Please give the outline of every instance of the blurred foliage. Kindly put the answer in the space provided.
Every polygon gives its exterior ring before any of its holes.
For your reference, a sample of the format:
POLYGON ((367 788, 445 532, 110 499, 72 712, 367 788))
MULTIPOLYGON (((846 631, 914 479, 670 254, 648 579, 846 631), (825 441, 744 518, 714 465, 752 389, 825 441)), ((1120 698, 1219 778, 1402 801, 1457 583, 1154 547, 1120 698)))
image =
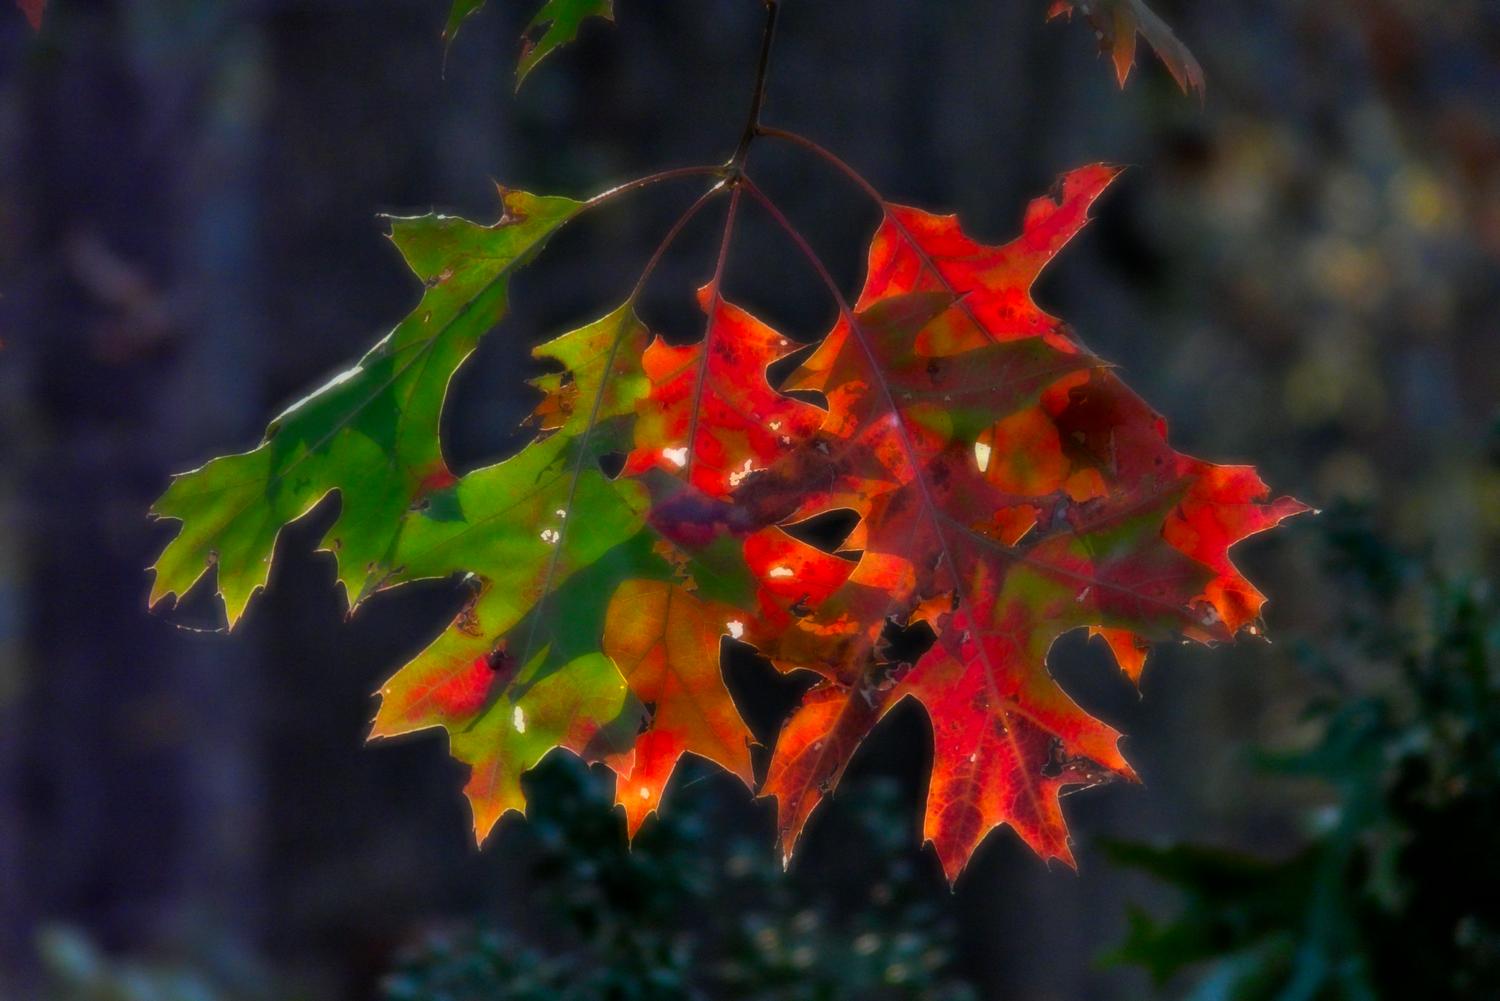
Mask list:
POLYGON ((546 942, 496 927, 460 927, 431 933, 384 982, 384 1001, 645 1001, 706 998, 769 1001, 897 1001, 968 1001, 978 996, 953 973, 954 929, 940 902, 948 893, 934 873, 915 865, 898 784, 872 781, 849 792, 859 868, 809 883, 781 871, 760 836, 724 839, 686 783, 678 787, 675 804, 625 847, 620 816, 602 784, 573 758, 555 755, 527 778, 537 795, 529 795, 537 928, 549 928, 556 938, 546 942))
POLYGON ((191 963, 109 958, 85 933, 71 926, 57 925, 44 928, 37 936, 37 949, 46 972, 48 985, 41 994, 42 1001, 273 1001, 290 1001, 290 996, 273 988, 269 979, 255 962, 228 943, 219 943, 210 954, 191 963))
POLYGON ((1271 861, 1193 845, 1162 849, 1121 843, 1109 846, 1116 860, 1178 887, 1186 899, 1180 912, 1165 921, 1134 910, 1127 939, 1108 959, 1147 968, 1160 983, 1199 963, 1207 969, 1189 996, 1196 1001, 1312 1001, 1316 999, 1495 998, 1500 993, 1500 858, 1493 849, 1500 824, 1500 605, 1490 580, 1455 581, 1390 548, 1351 510, 1326 516, 1326 548, 1340 608, 1337 631, 1299 651, 1301 660, 1330 692, 1309 714, 1321 723, 1321 736, 1307 751, 1263 755, 1267 768, 1322 781, 1333 791, 1333 802, 1307 816, 1311 834, 1304 848, 1284 860, 1271 861), (1378 678, 1373 691, 1350 691, 1350 678, 1378 678))

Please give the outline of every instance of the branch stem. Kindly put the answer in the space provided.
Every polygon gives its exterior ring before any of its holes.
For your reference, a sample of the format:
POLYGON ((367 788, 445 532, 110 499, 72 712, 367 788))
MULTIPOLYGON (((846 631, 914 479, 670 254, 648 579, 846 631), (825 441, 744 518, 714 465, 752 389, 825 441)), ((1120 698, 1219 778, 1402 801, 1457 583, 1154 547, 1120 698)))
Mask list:
POLYGON ((667 251, 675 242, 682 231, 711 200, 725 190, 726 184, 721 180, 698 197, 669 229, 650 257, 630 295, 628 301, 632 303, 638 301, 652 275, 667 251))
POLYGON ((886 201, 880 192, 865 178, 846 161, 830 150, 814 141, 796 132, 769 126, 760 126, 757 134, 777 139, 799 147, 823 160, 844 175, 885 209, 886 201))
POLYGON ((853 310, 844 294, 822 260, 806 239, 775 203, 746 175, 740 179, 745 189, 762 207, 777 225, 798 248, 825 285, 835 301, 842 316, 853 325, 855 318, 853 310))
POLYGON ((628 181, 598 193, 583 202, 584 211, 607 203, 619 197, 661 182, 690 177, 713 177, 721 180, 726 174, 724 166, 690 166, 665 170, 628 181))
POLYGON ((957 564, 953 559, 947 537, 941 526, 941 512, 921 470, 923 462, 885 377, 880 360, 853 308, 822 260, 803 235, 774 202, 748 177, 741 177, 741 185, 765 210, 796 246, 823 282, 836 303, 843 320, 848 325, 850 336, 858 347, 869 368, 872 384, 876 385, 892 418, 891 422, 914 473, 914 479, 938 540, 941 555, 954 575, 954 592, 961 595, 962 589, 956 576, 957 564))
POLYGON ((959 293, 899 215, 892 211, 892 206, 876 188, 841 157, 811 139, 791 131, 772 127, 762 127, 759 131, 761 135, 778 139, 801 148, 826 162, 851 181, 877 203, 885 220, 899 233, 924 268, 948 291, 956 297, 955 307, 985 336, 993 340, 988 328, 982 324, 965 297, 959 293))
MULTIPOLYGON (((628 299, 604 362, 604 380, 609 379, 631 323, 636 321, 635 305, 650 277, 668 249, 687 225, 725 186, 722 180, 698 197, 669 229, 649 260, 628 299)), ((565 516, 559 526, 540 595, 529 616, 531 620, 520 660, 521 664, 528 663, 534 651, 538 630, 546 603, 551 593, 571 523, 565 516)), ((571 516, 585 466, 590 457, 589 443, 596 428, 605 394, 602 383, 591 404, 588 418, 577 444, 566 501, 561 509, 571 516)), ((726 248, 734 217, 734 207, 738 194, 736 189, 724 238, 726 248)), ((724 253, 721 249, 720 270, 724 253)))
POLYGON ((743 168, 753 141, 761 132, 760 118, 765 96, 769 66, 779 13, 779 0, 764 0, 766 17, 751 104, 739 143, 727 166, 732 171, 737 173, 743 168))
POLYGON ((716 316, 723 303, 722 286, 736 223, 740 200, 743 189, 739 183, 733 183, 717 261, 711 283, 712 291, 710 301, 705 304, 705 336, 702 344, 689 425, 685 442, 687 452, 682 470, 683 480, 691 486, 694 462, 697 451, 697 434, 699 426, 704 392, 709 376, 710 361, 713 353, 716 316))

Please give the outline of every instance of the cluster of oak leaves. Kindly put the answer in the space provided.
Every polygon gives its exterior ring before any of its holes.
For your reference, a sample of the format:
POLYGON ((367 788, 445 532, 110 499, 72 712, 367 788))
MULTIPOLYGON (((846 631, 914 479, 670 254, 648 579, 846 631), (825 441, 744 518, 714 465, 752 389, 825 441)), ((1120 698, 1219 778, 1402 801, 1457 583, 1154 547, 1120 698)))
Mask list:
POLYGON ((557 370, 537 381, 536 438, 512 458, 456 477, 444 464, 438 428, 449 379, 506 312, 509 278, 587 203, 505 190, 503 216, 492 226, 437 215, 394 221, 392 238, 426 288, 418 307, 357 364, 276 418, 260 446, 177 477, 153 511, 183 524, 157 562, 152 601, 184 593, 213 570, 232 626, 266 579, 278 531, 337 491, 342 508, 326 538, 351 604, 412 580, 461 576, 469 597, 449 627, 381 688, 374 737, 442 727, 470 773, 466 789, 480 840, 508 810, 525 810, 519 776, 558 746, 612 769, 631 834, 656 807, 682 754, 699 754, 756 788, 749 731, 723 681, 720 656, 729 642, 750 645, 779 669, 819 676, 777 736, 758 793, 777 798, 781 847, 789 855, 811 811, 836 785, 860 742, 892 707, 909 696, 926 708, 935 738, 924 830, 953 879, 990 829, 1008 823, 1039 855, 1072 861, 1059 795, 1067 789, 1134 775, 1117 748, 1119 733, 1080 709, 1051 678, 1045 660, 1056 637, 1082 627, 1103 638, 1128 676, 1138 679, 1149 642, 1171 638, 1219 642, 1254 627, 1263 598, 1229 561, 1229 546, 1306 508, 1269 494, 1252 468, 1210 465, 1171 449, 1162 420, 1029 295, 1038 273, 1080 228, 1117 169, 1097 164, 1065 174, 1053 195, 1032 202, 1014 242, 986 247, 964 235, 956 218, 885 203, 860 297, 790 376, 773 386, 767 370, 800 346, 726 299, 715 281, 698 292, 706 329, 702 342, 676 346, 654 335, 627 304, 533 350, 557 370), (934 641, 910 664, 889 643, 893 629, 930 628, 934 641), (853 512, 847 537, 830 546, 801 529, 834 512, 853 512))

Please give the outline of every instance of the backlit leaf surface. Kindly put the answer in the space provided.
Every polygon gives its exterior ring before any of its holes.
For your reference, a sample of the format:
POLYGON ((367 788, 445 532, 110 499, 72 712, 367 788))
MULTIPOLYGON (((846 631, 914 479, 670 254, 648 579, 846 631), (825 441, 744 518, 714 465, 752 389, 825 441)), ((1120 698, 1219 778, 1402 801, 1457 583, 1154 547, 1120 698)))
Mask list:
POLYGON ((631 835, 656 807, 681 754, 694 753, 723 765, 751 787, 754 783, 749 752, 752 737, 726 689, 720 671, 720 640, 738 616, 733 608, 702 600, 679 584, 662 581, 627 581, 616 590, 607 613, 603 647, 621 670, 636 698, 656 707, 648 730, 639 737, 631 773, 620 775, 619 800, 625 810, 631 835))
POLYGON ((283 526, 305 515, 329 493, 339 491, 342 511, 323 543, 337 556, 340 580, 355 604, 388 565, 401 515, 420 497, 451 481, 438 438, 440 413, 449 380, 479 341, 507 312, 510 276, 582 207, 578 201, 505 190, 503 218, 489 226, 437 215, 392 220, 392 239, 427 290, 415 310, 349 370, 338 375, 272 420, 262 443, 251 452, 219 458, 177 477, 153 508, 154 516, 182 521, 182 529, 157 559, 151 602, 186 593, 199 578, 213 570, 230 624, 237 622, 252 595, 265 584, 276 539, 283 526))
MULTIPOLYGON (((835 788, 861 743, 895 704, 911 698, 930 716, 934 744, 923 831, 953 879, 992 829, 1007 824, 1041 857, 1073 860, 1060 798, 1065 791, 1135 774, 1118 749, 1119 732, 1078 707, 1053 679, 1046 660, 1056 638, 1077 628, 1103 638, 1125 675, 1138 682, 1151 641, 1220 641, 1257 626, 1264 598, 1229 562, 1229 546, 1306 508, 1291 499, 1274 500, 1251 468, 1208 464, 1171 449, 1164 422, 1030 295, 1039 273, 1080 229, 1118 169, 1097 164, 1064 175, 1053 194, 1030 204, 1017 239, 994 247, 969 237, 955 218, 885 203, 861 294, 779 388, 768 377, 799 345, 724 296, 722 262, 698 296, 703 336, 687 342, 651 331, 630 302, 533 350, 552 370, 536 380, 535 438, 510 459, 454 477, 443 462, 437 423, 451 374, 505 310, 508 276, 584 203, 508 192, 505 218, 490 228, 437 217, 397 222, 395 238, 428 289, 418 310, 357 366, 280 417, 258 450, 218 460, 175 480, 155 510, 184 524, 158 563, 157 596, 183 592, 213 566, 232 624, 263 582, 278 530, 335 490, 342 510, 328 538, 352 602, 417 579, 453 578, 464 593, 452 622, 382 687, 372 737, 444 728, 454 756, 467 765, 476 836, 482 840, 506 812, 525 810, 520 776, 556 747, 610 769, 631 835, 658 809, 682 755, 695 754, 754 786, 750 732, 722 678, 722 653, 733 641, 751 645, 781 671, 810 672, 816 680, 775 739, 760 792, 777 800, 781 848, 788 856, 819 801, 835 788), (843 518, 840 539, 811 529, 843 518)), ((733 192, 724 253, 741 193, 733 192)))
POLYGON ((373 735, 385 737, 441 725, 457 758, 498 778, 468 787, 480 838, 506 810, 521 807, 511 793, 521 772, 535 764, 524 746, 485 755, 469 734, 501 725, 528 694, 507 672, 509 664, 537 662, 541 672, 569 672, 585 655, 603 653, 630 694, 623 702, 593 701, 580 708, 590 740, 562 745, 615 769, 632 833, 656 806, 681 754, 695 752, 753 785, 746 731, 719 674, 719 641, 745 628, 756 586, 737 542, 722 537, 735 510, 726 499, 739 479, 773 460, 793 433, 807 435, 821 418, 818 409, 772 391, 765 369, 796 346, 721 297, 714 282, 698 293, 705 316, 704 338, 678 347, 650 334, 629 305, 534 350, 562 370, 536 381, 546 397, 535 413, 542 435, 511 460, 466 475, 404 515, 384 587, 415 579, 472 574, 473 597, 441 636, 383 687, 373 735), (622 474, 613 480, 600 469, 601 457, 627 453, 622 474), (782 430, 768 437, 761 420, 782 430), (609 718, 588 717, 603 705, 609 718), (622 754, 614 736, 629 737, 622 754))
POLYGON ((863 735, 903 696, 926 707, 934 729, 934 761, 924 831, 954 879, 988 830, 1007 823, 1040 855, 1072 861, 1058 796, 1066 789, 1134 774, 1116 748, 1119 733, 1081 710, 1053 681, 1045 660, 1055 638, 1075 628, 1103 629, 1129 675, 1140 676, 1137 638, 1223 640, 1254 621, 1263 600, 1228 561, 1228 546, 1305 508, 1290 499, 1267 504, 1267 490, 1249 468, 1213 466, 1174 452, 1165 441, 1165 423, 1031 300, 1030 287, 1042 268, 1085 223, 1088 207, 1118 171, 1099 165, 1065 175, 1055 195, 1030 205, 1021 237, 1004 246, 986 247, 963 234, 956 219, 891 205, 873 243, 858 314, 842 319, 790 384, 825 393, 830 410, 816 447, 829 461, 798 516, 849 507, 863 515, 861 566, 880 567, 878 586, 867 586, 858 572, 819 609, 791 629, 799 650, 835 635, 821 663, 805 655, 795 664, 825 674, 778 740, 765 791, 780 801, 783 848, 789 852, 818 798, 834 787, 863 735), (913 664, 888 662, 880 647, 882 620, 910 623, 916 616, 935 630, 935 643, 913 664))
MULTIPOLYGON (((547 0, 528 23, 521 40, 521 50, 516 73, 518 87, 536 66, 558 48, 575 40, 583 24, 592 17, 613 21, 613 0, 547 0)), ((444 31, 444 38, 451 43, 464 21, 484 6, 486 0, 453 0, 444 31)), ((38 0, 22 0, 27 4, 38 0)))

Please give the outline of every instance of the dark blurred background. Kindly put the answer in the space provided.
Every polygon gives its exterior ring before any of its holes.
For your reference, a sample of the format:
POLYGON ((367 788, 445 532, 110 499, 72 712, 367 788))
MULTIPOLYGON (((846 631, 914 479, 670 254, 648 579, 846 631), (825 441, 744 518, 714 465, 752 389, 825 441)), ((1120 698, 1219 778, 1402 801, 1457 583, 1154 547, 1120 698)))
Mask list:
MULTIPOLYGON (((608 838, 509 817, 483 851, 473 849, 459 772, 438 737, 364 747, 374 688, 450 617, 457 597, 443 584, 388 596, 348 623, 313 523, 285 533, 271 587, 233 636, 217 635, 210 601, 148 615, 146 567, 173 529, 144 518, 171 473, 255 443, 270 414, 353 359, 418 297, 376 213, 496 216, 493 182, 579 196, 660 167, 722 161, 739 136, 758 42, 761 6, 751 0, 619 1, 617 28, 592 25, 513 94, 515 39, 537 1, 492 0, 443 56, 443 0, 53 0, 39 37, 11 6, 0 9, 0 985, 28 997, 59 970, 115 984, 87 997, 364 999, 436 929, 491 929, 508 964, 598 932, 589 914, 638 901, 588 898, 588 886, 621 866, 708 856, 742 878, 773 858, 771 808, 706 770, 677 787, 679 847, 622 864, 608 838)), ((1178 448, 1220 461, 1253 461, 1277 488, 1323 507, 1363 504, 1379 537, 1451 577, 1481 578, 1495 566, 1500 490, 1492 428, 1500 395, 1500 5, 1488 0, 1161 0, 1154 4, 1205 65, 1207 100, 1185 97, 1147 53, 1122 93, 1086 25, 1044 24, 1042 0, 786 0, 765 118, 831 145, 893 199, 961 214, 971 234, 999 243, 1061 170, 1097 159, 1133 164, 1037 293, 1169 418, 1178 448)), ((1158 650, 1137 699, 1097 647, 1071 636, 1053 651, 1057 673, 1083 703, 1123 729, 1145 787, 1110 787, 1069 798, 1080 872, 1042 865, 1007 831, 990 837, 951 897, 931 855, 916 848, 927 723, 904 710, 862 752, 846 795, 821 811, 787 880, 768 873, 753 893, 686 886, 664 906, 681 921, 753 898, 752 950, 776 947, 775 923, 892 976, 893 951, 935 942, 928 966, 982 998, 1091 1001, 1156 996, 1147 976, 1094 961, 1125 935, 1127 902, 1169 909, 1175 892, 1110 860, 1099 839, 1199 842, 1279 858, 1301 846, 1327 785, 1264 773, 1248 750, 1311 740, 1306 707, 1323 690, 1292 652, 1334 628, 1346 590, 1322 568, 1317 518, 1240 548, 1238 561, 1270 595, 1271 644, 1158 650), (896 940, 849 923, 880 920, 890 880, 923 903, 889 913, 896 940), (879 838, 852 824, 866 785, 891 802, 879 838)), ((492 460, 520 444, 530 345, 623 299, 662 232, 696 190, 658 187, 580 221, 514 282, 515 311, 459 376, 446 417, 450 459, 461 470, 492 460)), ((750 164, 850 288, 857 287, 874 209, 820 163, 764 142, 750 164)), ((730 260, 731 295, 803 340, 827 329, 834 309, 792 248, 752 213, 730 260)), ((691 332, 691 289, 708 278, 717 226, 709 212, 664 264, 647 303, 656 324, 691 332)))

